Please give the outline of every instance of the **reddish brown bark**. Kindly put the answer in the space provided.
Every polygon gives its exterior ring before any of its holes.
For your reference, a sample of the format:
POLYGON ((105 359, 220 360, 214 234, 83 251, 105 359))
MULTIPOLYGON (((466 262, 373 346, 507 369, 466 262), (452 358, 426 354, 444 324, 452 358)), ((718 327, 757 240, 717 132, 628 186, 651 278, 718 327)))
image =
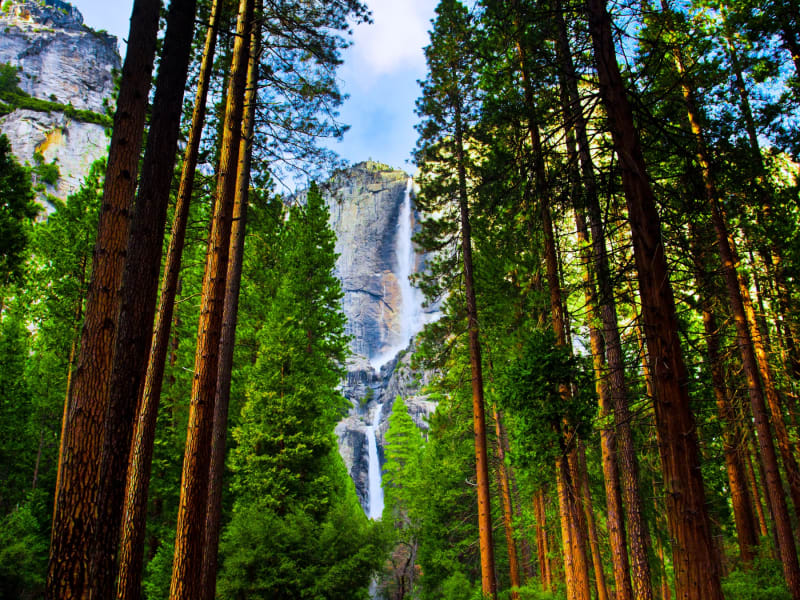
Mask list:
POLYGON ((613 410, 614 441, 614 455, 619 464, 610 464, 610 456, 603 456, 604 474, 610 469, 618 472, 617 483, 609 488, 609 477, 614 477, 610 470, 606 475, 607 504, 609 515, 609 533, 615 570, 616 592, 620 600, 634 596, 639 600, 651 600, 653 596, 650 568, 648 557, 648 537, 639 489, 638 467, 632 433, 624 363, 605 234, 585 116, 583 112, 567 29, 560 2, 553 5, 558 28, 559 56, 568 103, 567 112, 574 126, 582 179, 584 207, 576 206, 576 220, 578 231, 588 242, 590 238, 582 208, 586 210, 591 231, 591 243, 584 256, 585 263, 593 266, 596 285, 595 296, 590 306, 595 307, 591 316, 600 318, 602 331, 595 326, 590 329, 593 357, 598 356, 603 387, 598 387, 601 410, 611 416, 613 410), (614 506, 617 501, 613 487, 621 488, 623 503, 619 500, 619 506, 624 507, 630 541, 630 558, 631 576, 627 575, 629 559, 625 543, 625 529, 621 510, 614 506), (598 339, 592 341, 591 337, 593 329, 598 339), (605 390, 606 398, 601 395, 605 390))
MULTIPOLYGON (((722 270, 737 331, 737 341, 742 357, 743 369, 748 382, 748 391, 766 475, 768 489, 772 502, 781 558, 785 577, 793 598, 800 599, 800 569, 774 448, 770 433, 761 381, 763 380, 767 398, 773 413, 773 422, 789 480, 790 489, 796 509, 800 508, 800 472, 790 446, 766 359, 759 341, 748 290, 744 286, 738 273, 735 246, 728 232, 724 214, 721 209, 707 144, 693 92, 687 79, 680 48, 674 47, 672 51, 676 67, 682 78, 681 85, 691 128, 694 135, 697 149, 697 159, 700 165, 706 197, 717 238, 717 243, 722 265, 722 270)), ((668 17, 665 0, 661 0, 668 17)))
POLYGON ((208 248, 204 278, 192 393, 178 513, 178 520, 169 600, 194 600, 201 597, 203 549, 216 381, 229 251, 239 149, 250 39, 250 29, 253 20, 254 0, 240 0, 236 39, 235 39, 216 193, 217 198, 208 248))
POLYGON ((133 212, 120 293, 120 308, 105 422, 97 504, 97 522, 94 537, 90 571, 91 598, 105 600, 113 596, 117 575, 117 554, 130 447, 138 401, 145 375, 154 318, 164 233, 171 181, 173 177, 184 91, 190 57, 197 0, 171 0, 149 125, 149 132, 141 168, 141 176, 133 212))
POLYGON ((696 276, 701 292, 701 304, 710 374, 719 418, 723 426, 723 449, 733 511, 741 557, 744 564, 750 566, 754 557, 754 550, 758 542, 758 538, 753 510, 747 488, 747 483, 743 465, 740 459, 735 432, 739 429, 737 419, 728 395, 719 348, 719 332, 711 301, 706 290, 710 289, 711 281, 706 269, 706 258, 700 247, 696 227, 690 224, 692 255, 696 276))
POLYGON ((520 598, 518 590, 521 585, 520 570, 513 524, 513 511, 508 473, 505 461, 505 452, 503 443, 505 432, 502 423, 502 414, 493 406, 493 413, 495 424, 495 431, 497 439, 497 452, 498 464, 497 475, 502 502, 504 530, 507 544, 511 589, 511 599, 516 600, 520 598))
POLYGON ((666 488, 666 509, 673 550, 677 597, 700 600, 722 600, 719 567, 716 559, 706 507, 694 418, 689 406, 687 383, 688 375, 681 350, 675 306, 661 234, 660 220, 624 84, 617 63, 610 18, 604 0, 587 0, 586 5, 601 95, 608 117, 615 148, 619 158, 632 238, 642 304, 643 323, 649 352, 655 393, 654 404, 659 449, 666 488))
POLYGON ((132 11, 128 50, 125 58, 109 153, 93 263, 80 349, 74 376, 65 436, 63 459, 56 496, 45 597, 50 600, 88 597, 90 551, 94 529, 100 458, 109 376, 111 371, 118 305, 117 291, 120 285, 129 230, 129 213, 134 195, 155 51, 160 2, 156 0, 136 0, 132 11))
POLYGON ((471 241, 471 228, 468 209, 461 101, 456 98, 455 105, 455 148, 457 167, 462 257, 468 326, 472 390, 478 502, 479 538, 481 561, 481 577, 483 594, 496 599, 497 589, 494 571, 494 555, 491 517, 483 383, 477 307, 475 296, 471 241))
MULTIPOLYGON (((260 27, 257 19, 252 30, 242 133, 239 155, 228 268, 218 366, 216 395, 214 406, 213 428, 202 575, 202 589, 204 600, 213 600, 216 594, 217 559, 222 508, 222 482, 225 463, 228 411, 242 269, 246 227, 254 126, 258 87, 258 65, 260 58, 260 27)), ((256 0, 256 15, 261 13, 261 0, 256 0)))
POLYGON ((608 600, 609 598, 602 561, 597 524, 595 519, 586 463, 584 444, 579 441, 577 452, 577 475, 575 479, 579 484, 579 497, 582 502, 587 528, 592 557, 598 600, 608 600))
POLYGON ((549 556, 550 551, 547 533, 545 504, 544 499, 544 490, 539 489, 534 496, 533 500, 536 523, 537 555, 539 566, 539 571, 540 579, 543 589, 547 590, 551 589, 553 583, 551 562, 549 556))
POLYGON ((191 125, 185 151, 181 177, 161 287, 161 295, 137 417, 134 424, 121 529, 119 573, 116 592, 118 600, 139 600, 142 574, 146 510, 156 423, 166 358, 169 349, 176 294, 179 286, 179 273, 203 123, 205 118, 205 105, 215 50, 220 2, 216 0, 212 5, 197 85, 191 125))
MULTIPOLYGON (((599 400, 602 422, 600 433, 601 456, 606 494, 606 519, 613 564, 617 600, 631 600, 633 596, 630 580, 628 555, 623 516, 623 508, 617 457, 616 437, 613 424, 613 408, 606 369, 604 341, 596 324, 596 311, 597 295, 594 288, 592 260, 585 217, 579 199, 574 197, 574 207, 579 245, 582 249, 583 273, 585 288, 586 308, 590 334, 590 345, 592 353, 596 392, 599 400)), ((571 164, 577 159, 571 132, 567 132, 567 145, 571 164)), ((590 190, 582 190, 588 195, 590 190)), ((593 560, 596 552, 593 548, 593 560)))

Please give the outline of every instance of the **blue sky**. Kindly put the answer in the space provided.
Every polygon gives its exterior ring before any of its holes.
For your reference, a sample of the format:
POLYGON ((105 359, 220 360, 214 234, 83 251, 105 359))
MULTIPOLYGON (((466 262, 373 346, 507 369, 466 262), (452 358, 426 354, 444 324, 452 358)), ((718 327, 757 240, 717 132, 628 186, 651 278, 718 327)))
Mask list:
MULTIPOLYGON (((345 54, 345 62, 339 70, 342 90, 350 96, 341 109, 341 120, 352 126, 341 142, 333 142, 329 145, 348 161, 356 162, 370 158, 412 172, 411 155, 416 141, 414 103, 419 93, 417 81, 425 76, 425 63, 422 49, 428 42, 428 32, 437 0, 368 0, 367 5, 372 9, 374 24, 356 27, 352 46, 345 54)), ((82 13, 86 24, 94 29, 105 29, 122 40, 127 37, 132 0, 71 0, 82 13)))

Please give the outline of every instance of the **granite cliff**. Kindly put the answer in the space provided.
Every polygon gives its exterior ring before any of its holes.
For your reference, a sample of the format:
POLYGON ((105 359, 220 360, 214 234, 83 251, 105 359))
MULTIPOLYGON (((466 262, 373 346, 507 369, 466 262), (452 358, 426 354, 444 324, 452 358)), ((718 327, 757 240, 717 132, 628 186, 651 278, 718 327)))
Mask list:
POLYGON ((84 25, 81 13, 68 3, 57 0, 13 0, 4 2, 0 18, 0 64, 8 64, 18 69, 19 88, 31 97, 48 102, 51 110, 18 108, 0 117, 0 131, 9 137, 13 152, 21 162, 35 163, 34 154, 40 154, 46 164, 56 162, 60 176, 54 185, 43 183, 46 192, 62 199, 77 189, 92 163, 106 154, 108 141, 104 126, 73 114, 83 110, 100 116, 108 111, 114 88, 114 75, 121 67, 116 38, 103 32, 96 32, 84 25), (56 105, 65 106, 70 110, 58 110, 56 105))

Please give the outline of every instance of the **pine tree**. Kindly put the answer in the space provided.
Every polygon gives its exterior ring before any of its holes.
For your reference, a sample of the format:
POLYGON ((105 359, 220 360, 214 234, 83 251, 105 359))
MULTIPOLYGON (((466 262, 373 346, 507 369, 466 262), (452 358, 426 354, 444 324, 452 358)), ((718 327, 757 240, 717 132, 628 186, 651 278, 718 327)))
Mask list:
POLYGON ((21 266, 25 257, 24 253, 28 239, 25 224, 33 219, 39 211, 35 201, 29 172, 19 165, 11 153, 10 143, 6 135, 0 135, 0 314, 3 308, 2 298, 6 287, 12 280, 19 280, 21 273, 21 266))

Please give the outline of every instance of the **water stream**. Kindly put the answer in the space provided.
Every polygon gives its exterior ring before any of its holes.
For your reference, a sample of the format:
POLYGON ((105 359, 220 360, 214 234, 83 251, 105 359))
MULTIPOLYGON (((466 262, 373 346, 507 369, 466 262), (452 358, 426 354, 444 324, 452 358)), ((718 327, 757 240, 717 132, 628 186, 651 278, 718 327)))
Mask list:
POLYGON ((394 273, 400 292, 400 313, 397 321, 399 326, 395 333, 396 341, 387 350, 376 356, 371 357, 370 362, 376 371, 392 359, 407 346, 409 342, 416 334, 420 332, 425 323, 425 315, 423 311, 423 296, 420 290, 412 286, 409 277, 416 272, 416 255, 412 240, 413 231, 412 204, 413 179, 409 177, 406 186, 403 201, 399 210, 395 236, 395 269, 394 273))
POLYGON ((381 483, 381 469, 376 438, 376 431, 379 426, 383 407, 383 404, 378 404, 375 409, 371 424, 366 429, 366 433, 368 449, 368 517, 374 520, 380 519, 384 508, 384 495, 381 483))

